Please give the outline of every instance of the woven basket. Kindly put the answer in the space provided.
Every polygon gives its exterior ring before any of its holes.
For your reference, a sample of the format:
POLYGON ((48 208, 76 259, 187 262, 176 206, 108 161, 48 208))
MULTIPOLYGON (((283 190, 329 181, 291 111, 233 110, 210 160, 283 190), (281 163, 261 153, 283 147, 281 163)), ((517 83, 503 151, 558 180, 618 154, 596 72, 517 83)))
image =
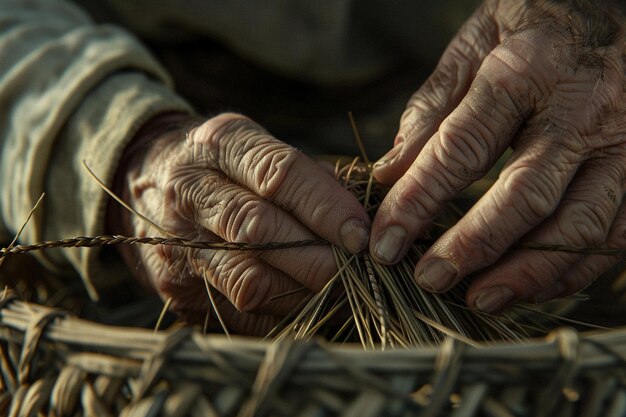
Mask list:
POLYGON ((76 318, 64 311, 22 301, 12 292, 6 290, 0 303, 0 416, 210 416, 406 416, 626 416, 626 330, 618 329, 585 334, 566 328, 556 330, 546 338, 520 343, 493 343, 474 348, 450 338, 441 346, 409 350, 365 351, 356 346, 331 345, 320 342, 287 342, 275 343, 243 338, 229 340, 219 335, 205 335, 192 328, 155 332, 144 329, 108 326, 76 318))

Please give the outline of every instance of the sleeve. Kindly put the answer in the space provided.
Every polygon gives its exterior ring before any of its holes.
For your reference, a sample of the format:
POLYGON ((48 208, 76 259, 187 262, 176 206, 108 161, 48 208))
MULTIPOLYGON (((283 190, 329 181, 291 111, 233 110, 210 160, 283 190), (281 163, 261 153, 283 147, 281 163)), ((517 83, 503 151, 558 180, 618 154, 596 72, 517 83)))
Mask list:
MULTIPOLYGON (((123 149, 143 123, 157 114, 172 111, 191 112, 190 107, 173 92, 167 74, 143 46, 129 34, 114 26, 93 24, 83 12, 67 2, 56 0, 3 0, 0 6, 0 167, 0 185, 2 189, 0 230, 2 234, 13 233, 20 227, 42 192, 47 192, 43 207, 36 212, 22 235, 22 240, 29 242, 103 233, 107 196, 87 174, 82 165, 83 159, 105 183, 111 184, 123 149)), ((72 266, 81 274, 92 298, 98 298, 98 289, 107 286, 111 280, 102 265, 99 250, 72 249, 46 252, 46 260, 58 268, 72 266)), ((113 275, 115 268, 107 264, 107 271, 113 275)))

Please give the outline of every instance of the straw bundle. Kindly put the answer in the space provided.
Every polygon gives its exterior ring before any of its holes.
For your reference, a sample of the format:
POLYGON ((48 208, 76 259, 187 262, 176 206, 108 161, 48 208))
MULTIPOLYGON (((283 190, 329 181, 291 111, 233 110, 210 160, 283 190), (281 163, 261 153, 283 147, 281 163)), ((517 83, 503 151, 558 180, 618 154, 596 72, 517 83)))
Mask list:
MULTIPOLYGON (((194 328, 175 326, 167 331, 154 332, 138 328, 109 326, 76 318, 64 310, 22 301, 8 289, 0 297, 0 415, 19 416, 345 416, 560 416, 626 416, 626 331, 615 329, 583 335, 572 329, 555 330, 544 339, 528 339, 531 333, 549 328, 548 315, 522 309, 494 317, 465 308, 462 287, 447 295, 426 294, 412 280, 413 266, 428 243, 438 235, 437 224, 420 238, 404 261, 393 268, 376 265, 365 253, 353 256, 333 248, 339 271, 322 292, 313 296, 271 332, 274 340, 230 339, 220 335, 206 335, 194 328), (315 337, 321 332, 331 343, 315 337)), ((254 246, 194 242, 165 238, 136 239, 131 237, 105 236, 41 243, 4 250, 3 254, 65 246, 96 246, 112 244, 174 244, 228 250, 260 250, 254 246)), ((373 214, 387 190, 372 181, 368 166, 355 161, 337 165, 336 176, 373 214)), ((282 242, 268 249, 323 242, 282 242)))
MULTIPOLYGON (((322 331, 326 337, 333 341, 359 341, 364 349, 419 346, 442 343, 449 335, 470 344, 477 340, 518 340, 528 336, 530 329, 509 315, 494 316, 469 309, 465 306, 464 297, 465 285, 461 285, 446 294, 431 294, 418 287, 413 276, 415 265, 427 247, 446 227, 440 222, 453 224, 458 217, 452 210, 447 212, 414 243, 405 257, 396 265, 386 266, 375 263, 367 252, 352 255, 334 246, 333 250, 339 271, 322 291, 305 301, 295 317, 288 317, 269 335, 277 339, 308 339, 322 331), (343 310, 349 310, 338 329, 330 329, 323 327, 343 310), (341 289, 337 298, 337 286, 341 289)), ((362 163, 356 158, 348 163, 337 161, 335 175, 337 180, 357 197, 372 218, 388 190, 372 179, 370 164, 362 163)))

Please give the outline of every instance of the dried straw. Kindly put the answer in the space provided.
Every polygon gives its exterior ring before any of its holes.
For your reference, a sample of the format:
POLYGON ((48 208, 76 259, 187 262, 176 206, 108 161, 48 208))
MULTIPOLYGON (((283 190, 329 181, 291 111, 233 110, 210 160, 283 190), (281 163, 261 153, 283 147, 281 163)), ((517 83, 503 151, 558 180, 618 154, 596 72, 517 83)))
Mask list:
MULTIPOLYGON (((375 263, 366 252, 352 256, 338 247, 332 247, 339 271, 320 293, 311 296, 294 317, 287 317, 268 336, 277 340, 294 339, 308 340, 320 334, 335 342, 359 342, 364 349, 382 349, 400 347, 415 347, 440 344, 450 336, 469 344, 476 345, 477 341, 502 340, 518 341, 546 328, 538 325, 540 313, 524 313, 525 316, 536 316, 531 320, 521 319, 522 314, 508 315, 491 315, 467 308, 464 304, 465 283, 445 294, 433 294, 422 290, 416 283, 413 273, 416 264, 429 244, 437 234, 436 226, 426 231, 409 250, 408 254, 397 265, 387 266, 375 263), (326 324, 339 322, 332 327, 326 324)), ((336 179, 354 194, 373 217, 388 190, 372 179, 370 164, 360 163, 356 158, 347 163, 338 162, 336 166, 336 179)))
POLYGON ((56 310, 18 300, 9 291, 0 298, 0 415, 19 416, 260 416, 454 416, 622 416, 626 414, 626 331, 597 332, 583 336, 570 329, 562 329, 551 334, 544 340, 468 345, 452 337, 446 338, 440 347, 383 351, 364 351, 359 346, 308 342, 265 342, 254 339, 227 338, 216 335, 207 336, 188 328, 156 332, 140 329, 106 326, 78 319, 56 310))
MULTIPOLYGON (((19 416, 343 416, 503 416, 626 416, 626 330, 611 330, 582 335, 569 328, 552 332, 545 340, 527 339, 528 334, 550 328, 550 314, 531 312, 525 306, 496 317, 470 310, 463 304, 463 285, 446 295, 425 294, 413 281, 413 268, 425 248, 438 234, 435 226, 412 247, 403 263, 390 267, 376 264, 366 253, 351 255, 333 246, 338 272, 321 292, 306 300, 272 332, 273 341, 208 335, 188 327, 161 331, 106 326, 72 317, 64 311, 22 302, 10 290, 0 295, 0 415, 19 416), (319 342, 318 333, 337 343, 319 342), (358 340, 359 345, 343 343, 358 340)), ((171 237, 139 238, 101 235, 4 248, 0 256, 56 247, 90 247, 114 244, 166 244, 218 250, 261 250, 326 243, 319 241, 277 243, 272 246, 217 242, 197 242, 171 237)), ((358 197, 372 215, 387 190, 372 181, 369 166, 355 160, 337 166, 337 178, 358 197)), ((622 249, 592 252, 585 248, 573 249, 614 256, 624 254, 622 249)))

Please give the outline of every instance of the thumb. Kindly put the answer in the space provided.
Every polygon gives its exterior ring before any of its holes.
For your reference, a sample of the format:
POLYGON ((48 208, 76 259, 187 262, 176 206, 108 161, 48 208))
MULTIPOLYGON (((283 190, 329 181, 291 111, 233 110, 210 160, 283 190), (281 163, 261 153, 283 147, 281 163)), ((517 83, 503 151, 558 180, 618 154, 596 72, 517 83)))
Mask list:
POLYGON ((398 132, 394 141, 394 147, 373 165, 373 174, 377 180, 388 185, 393 185, 408 169, 426 143, 438 129, 440 124, 457 106, 466 94, 483 60, 497 45, 499 37, 497 24, 486 2, 474 13, 447 47, 434 71, 420 88, 411 97, 401 118, 398 132))

